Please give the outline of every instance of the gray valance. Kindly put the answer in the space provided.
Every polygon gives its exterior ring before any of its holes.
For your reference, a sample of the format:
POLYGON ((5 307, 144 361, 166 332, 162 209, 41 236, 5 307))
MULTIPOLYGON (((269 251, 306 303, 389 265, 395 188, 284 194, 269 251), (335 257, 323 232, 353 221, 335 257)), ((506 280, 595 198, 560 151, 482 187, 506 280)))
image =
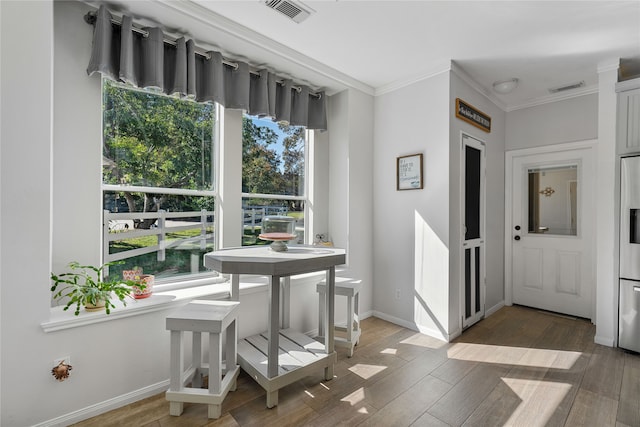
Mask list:
POLYGON ((220 52, 208 51, 205 55, 197 54, 193 41, 180 38, 173 43, 166 43, 161 28, 145 28, 145 34, 133 31, 132 17, 123 16, 119 27, 112 24, 112 16, 104 5, 97 10, 91 57, 87 70, 89 76, 97 72, 108 78, 127 83, 140 88, 152 88, 174 96, 186 97, 201 102, 217 102, 226 108, 246 110, 250 115, 270 117, 277 121, 284 121, 296 126, 304 126, 310 129, 326 130, 326 98, 323 92, 312 93, 308 87, 299 85, 288 79, 282 79, 267 70, 251 72, 247 63, 237 62, 231 66, 224 62, 220 52))

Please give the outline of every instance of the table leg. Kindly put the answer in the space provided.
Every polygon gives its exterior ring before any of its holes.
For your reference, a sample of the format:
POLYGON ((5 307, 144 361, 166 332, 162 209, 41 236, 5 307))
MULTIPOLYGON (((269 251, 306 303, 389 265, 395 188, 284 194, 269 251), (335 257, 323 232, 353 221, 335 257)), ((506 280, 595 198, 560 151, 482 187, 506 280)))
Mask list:
POLYGON ((270 296, 268 312, 269 319, 268 322, 268 335, 269 339, 268 348, 268 357, 267 374, 268 378, 275 378, 278 374, 279 332, 279 327, 280 281, 280 276, 275 275, 270 277, 269 286, 270 296))
POLYGON ((282 315, 281 324, 283 329, 289 328, 290 324, 290 276, 288 276, 283 278, 282 283, 281 307, 282 315))
POLYGON ((266 396, 267 402, 266 404, 267 408, 272 408, 278 404, 278 390, 274 390, 276 391, 266 392, 266 396))
POLYGON ((240 275, 238 274, 231 274, 231 291, 230 300, 233 301, 239 301, 239 281, 240 275))
MULTIPOLYGON (((335 329, 334 325, 335 301, 335 267, 333 266, 327 270, 326 275, 325 309, 325 318, 324 322, 325 328, 325 348, 328 354, 334 353, 334 339, 335 329)), ((325 369, 325 380, 329 380, 333 379, 334 371, 334 366, 332 364, 325 369)))

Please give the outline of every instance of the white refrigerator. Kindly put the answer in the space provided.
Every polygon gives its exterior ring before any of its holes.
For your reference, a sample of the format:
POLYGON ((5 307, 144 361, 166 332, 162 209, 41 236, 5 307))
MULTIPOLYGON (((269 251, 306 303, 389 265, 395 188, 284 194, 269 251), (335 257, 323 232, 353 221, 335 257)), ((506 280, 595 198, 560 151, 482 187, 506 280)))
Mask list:
POLYGON ((619 330, 618 343, 619 347, 640 353, 640 156, 622 158, 621 163, 620 257, 619 320, 619 330))

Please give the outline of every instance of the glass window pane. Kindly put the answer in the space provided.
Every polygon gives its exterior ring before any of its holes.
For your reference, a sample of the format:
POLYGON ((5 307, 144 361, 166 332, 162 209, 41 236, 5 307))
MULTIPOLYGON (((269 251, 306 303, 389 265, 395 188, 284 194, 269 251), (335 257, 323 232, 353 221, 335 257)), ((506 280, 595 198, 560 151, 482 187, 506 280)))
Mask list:
POLYGON ((121 191, 103 191, 103 263, 118 261, 123 263, 109 267, 108 275, 120 275, 123 269, 142 268, 144 273, 156 275, 156 281, 194 274, 212 275, 202 264, 202 254, 214 249, 214 143, 215 105, 198 103, 149 91, 135 89, 103 79, 103 183, 120 187, 121 191), (192 190, 205 190, 206 196, 180 195, 192 190), (127 191, 128 186, 136 186, 135 191, 127 191), (141 187, 147 187, 149 192, 141 192, 141 187), (166 188, 172 194, 163 194, 166 188))
POLYGON ((578 182, 577 177, 577 165, 557 167, 528 169, 528 233, 555 235, 577 235, 578 206, 577 201, 578 182))
POLYGON ((242 193, 304 196, 305 157, 305 128, 288 125, 274 122, 269 119, 245 115, 243 119, 243 154, 242 193))
POLYGON ((142 267, 145 274, 154 274, 157 280, 170 277, 183 276, 206 272, 203 263, 203 254, 214 249, 214 197, 202 197, 116 192, 104 192, 104 237, 109 252, 104 254, 105 262, 123 260, 123 264, 109 267, 109 275, 121 275, 121 270, 142 267), (153 210, 144 212, 138 209, 145 199, 154 204, 153 210))
POLYGON ((481 190, 480 186, 481 180, 481 151, 475 148, 469 146, 465 146, 465 224, 466 230, 464 240, 476 239, 480 238, 481 208, 481 190))
POLYGON ((128 88, 103 80, 103 183, 114 184, 208 190, 213 189, 213 135, 215 112, 215 105, 193 102, 150 92, 128 88))
POLYGON ((305 241, 304 229, 305 231, 304 201, 292 200, 281 200, 250 198, 245 198, 243 201, 243 237, 242 246, 263 245, 270 244, 271 242, 259 239, 262 229, 262 219, 266 216, 273 215, 294 217, 296 219, 295 228, 295 233, 298 238, 288 243, 297 244, 303 244, 305 241))

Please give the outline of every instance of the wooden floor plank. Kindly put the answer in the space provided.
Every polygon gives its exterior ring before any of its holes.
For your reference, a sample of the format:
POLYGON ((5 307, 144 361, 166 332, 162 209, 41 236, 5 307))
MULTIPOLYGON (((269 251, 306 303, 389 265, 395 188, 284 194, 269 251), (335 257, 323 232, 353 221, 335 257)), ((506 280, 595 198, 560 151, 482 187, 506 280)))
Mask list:
POLYGON ((370 386, 365 386, 366 399, 375 407, 380 409, 418 382, 445 361, 439 354, 432 352, 425 352, 420 356, 403 366, 397 369, 391 374, 370 386))
POLYGON ((478 364, 472 371, 463 378, 444 396, 427 411, 435 417, 453 426, 460 426, 493 391, 495 387, 502 383, 502 377, 506 376, 509 370, 506 366, 487 364, 478 364))
POLYGON ((581 388, 617 401, 619 399, 624 367, 624 354, 620 349, 601 346, 595 346, 582 382, 581 388))
MULTIPOLYGON (((398 425, 407 426, 412 424, 426 412, 425 408, 430 407, 446 393, 450 390, 451 385, 437 378, 428 375, 398 395, 387 404, 359 425, 363 427, 373 427, 398 425)), ((390 391, 389 394, 393 395, 394 391, 390 391)))
POLYGON ((640 357, 627 354, 624 356, 625 362, 617 415, 617 421, 621 423, 633 426, 640 426, 640 357))
POLYGON ((615 425, 618 402, 614 399, 600 395, 584 389, 580 389, 577 395, 565 425, 566 427, 581 426, 611 426, 615 425))

